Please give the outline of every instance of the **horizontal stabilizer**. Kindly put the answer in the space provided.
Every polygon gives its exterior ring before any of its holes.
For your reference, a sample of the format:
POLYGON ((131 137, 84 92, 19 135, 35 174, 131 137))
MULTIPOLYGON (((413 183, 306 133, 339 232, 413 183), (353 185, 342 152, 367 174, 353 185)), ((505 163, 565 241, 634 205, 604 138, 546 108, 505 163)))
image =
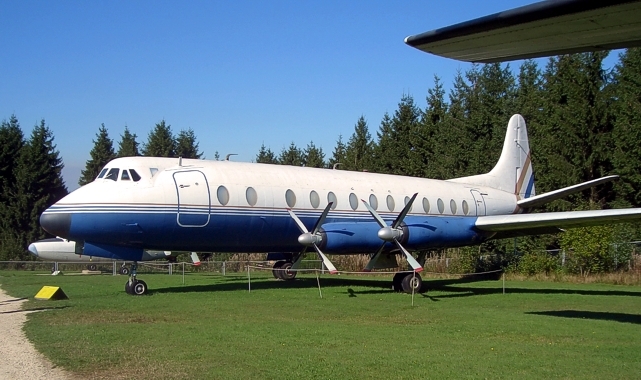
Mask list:
POLYGON ((501 232, 508 231, 515 232, 521 230, 526 234, 529 229, 546 227, 567 228, 572 228, 581 227, 611 223, 620 223, 634 220, 641 219, 641 208, 633 208, 629 209, 619 209, 601 210, 558 212, 523 214, 488 216, 482 216, 477 219, 475 227, 482 231, 495 232, 501 232))
POLYGON ((549 192, 517 201, 517 205, 522 208, 530 208, 539 206, 553 201, 598 185, 619 179, 618 175, 612 175, 568 187, 549 192))

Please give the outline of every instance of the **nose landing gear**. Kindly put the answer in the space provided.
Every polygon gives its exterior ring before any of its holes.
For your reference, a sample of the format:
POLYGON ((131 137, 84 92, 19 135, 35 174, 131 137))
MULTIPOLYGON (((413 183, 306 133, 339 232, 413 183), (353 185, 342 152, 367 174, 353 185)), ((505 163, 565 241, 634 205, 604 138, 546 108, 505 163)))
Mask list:
POLYGON ((127 294, 134 295, 143 295, 147 293, 148 289, 147 284, 143 281, 136 278, 137 261, 131 264, 130 276, 125 286, 125 290, 127 294))

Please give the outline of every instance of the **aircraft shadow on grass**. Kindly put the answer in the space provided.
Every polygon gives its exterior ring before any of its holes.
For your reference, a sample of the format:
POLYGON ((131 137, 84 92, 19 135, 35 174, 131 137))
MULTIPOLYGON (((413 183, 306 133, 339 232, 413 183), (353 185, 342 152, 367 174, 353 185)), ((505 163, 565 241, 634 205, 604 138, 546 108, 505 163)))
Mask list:
POLYGON ((548 316, 567 318, 601 320, 614 321, 624 323, 641 324, 641 315, 623 313, 603 312, 572 310, 560 310, 556 311, 550 311, 528 312, 525 314, 548 316))
MULTIPOLYGON (((498 294, 502 293, 503 289, 500 282, 496 282, 496 287, 488 288, 469 287, 463 285, 475 282, 488 281, 488 278, 481 278, 471 276, 455 279, 444 279, 438 280, 424 279, 423 286, 426 293, 421 295, 434 301, 441 299, 498 294), (449 293, 447 294, 429 294, 432 289, 449 293)), ((390 280, 386 278, 344 278, 337 276, 325 276, 320 278, 321 288, 336 287, 345 287, 345 294, 350 297, 355 297, 359 295, 393 293, 390 280)), ((149 293, 175 293, 235 291, 248 289, 247 277, 225 277, 223 282, 212 284, 175 286, 163 288, 151 289, 149 293)), ((508 287, 505 293, 532 294, 571 294, 597 296, 624 296, 641 297, 641 291, 598 290, 530 288, 508 287)), ((280 281, 269 278, 251 279, 251 290, 280 289, 297 289, 314 288, 318 286, 316 278, 310 277, 305 277, 290 281, 280 281)))
POLYGON ((63 305, 65 306, 46 307, 42 307, 26 309, 12 310, 8 311, 0 312, 0 314, 5 314, 24 313, 28 313, 42 311, 50 310, 63 309, 69 307, 68 305, 63 305))

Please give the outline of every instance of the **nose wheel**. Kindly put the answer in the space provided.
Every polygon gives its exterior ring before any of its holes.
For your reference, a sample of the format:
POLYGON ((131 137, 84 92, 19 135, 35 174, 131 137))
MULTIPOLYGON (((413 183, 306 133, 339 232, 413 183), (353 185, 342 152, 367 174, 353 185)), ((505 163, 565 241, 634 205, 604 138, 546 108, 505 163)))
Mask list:
POLYGON ((128 280, 125 285, 125 290, 127 294, 134 295, 143 295, 147 293, 148 289, 147 285, 144 281, 136 279, 136 274, 137 264, 135 261, 131 266, 130 275, 128 280))

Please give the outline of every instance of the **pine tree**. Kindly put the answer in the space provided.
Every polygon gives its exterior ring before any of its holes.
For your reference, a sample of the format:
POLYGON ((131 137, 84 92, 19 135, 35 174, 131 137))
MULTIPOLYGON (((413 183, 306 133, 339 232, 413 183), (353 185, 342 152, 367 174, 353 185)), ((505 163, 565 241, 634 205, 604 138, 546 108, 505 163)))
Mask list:
POLYGON ((296 146, 294 142, 292 142, 288 148, 283 148, 278 158, 278 163, 282 165, 302 166, 304 162, 303 155, 300 149, 296 146))
POLYGON ((148 141, 143 147, 142 152, 144 156, 163 157, 175 157, 176 150, 175 141, 172 134, 170 125, 166 124, 165 120, 161 120, 161 122, 157 123, 154 128, 149 134, 148 141))
POLYGON ((110 161, 116 157, 113 147, 113 141, 109 138, 107 129, 104 124, 102 124, 96 136, 98 138, 92 142, 94 142, 94 146, 90 152, 91 158, 86 162, 86 166, 84 170, 83 169, 78 183, 81 187, 91 182, 97 177, 103 167, 110 161))
POLYGON ((361 115, 354 128, 354 132, 348 142, 345 152, 345 161, 343 169, 356 171, 371 170, 371 164, 373 153, 373 143, 365 118, 361 115))
POLYGON ((615 172, 621 176, 621 180, 616 184, 622 201, 634 207, 641 207, 641 146, 639 142, 641 138, 641 48, 633 48, 627 50, 619 56, 620 61, 615 70, 615 87, 617 100, 614 110, 616 118, 613 128, 613 141, 614 145, 613 160, 615 172))
POLYGON ((303 154, 304 165, 307 167, 313 167, 320 168, 325 167, 325 163, 324 159, 325 155, 322 150, 322 148, 317 148, 312 141, 310 142, 305 149, 302 154, 303 154))
POLYGON ((385 113, 379 127, 377 134, 377 141, 373 149, 373 167, 375 172, 388 174, 393 173, 393 165, 394 157, 393 150, 394 144, 393 139, 392 120, 388 113, 385 113))
POLYGON ((278 161, 275 155, 271 150, 270 148, 265 147, 264 143, 263 143, 257 156, 256 157, 256 162, 259 163, 276 164, 279 162, 278 161))
POLYGON ((131 134, 129 131, 127 126, 125 126, 124 134, 121 135, 121 139, 119 143, 119 147, 117 155, 119 157, 128 157, 141 156, 138 148, 140 146, 136 140, 137 137, 136 134, 131 134))
POLYGON ((11 218, 2 220, 2 230, 6 231, 11 228, 12 232, 9 236, 5 233, 4 239, 11 239, 3 243, 14 249, 12 252, 5 252, 6 257, 13 259, 25 259, 29 257, 25 249, 29 243, 46 237, 46 233, 39 227, 39 217, 43 211, 68 193, 61 174, 63 164, 55 147, 52 134, 43 119, 40 124, 35 126, 30 138, 21 150, 17 165, 16 180, 16 191, 12 194, 11 213, 11 218))
POLYGON ((12 115, 8 122, 3 120, 0 126, 0 208, 8 199, 8 191, 15 186, 16 166, 20 151, 25 143, 23 134, 16 116, 12 115))
POLYGON ((195 132, 190 128, 187 130, 181 130, 176 139, 176 150, 175 154, 180 157, 186 158, 199 159, 201 158, 203 153, 198 151, 199 145, 196 141, 195 132))
POLYGON ((328 168, 333 169, 341 169, 342 165, 345 163, 346 159, 345 153, 346 149, 345 145, 342 139, 342 135, 339 135, 336 145, 334 149, 332 157, 328 160, 328 168))
POLYGON ((438 162, 436 155, 438 149, 436 140, 447 111, 447 105, 444 98, 445 92, 438 76, 434 76, 434 87, 428 90, 427 105, 426 110, 422 113, 422 117, 418 129, 411 137, 414 148, 410 153, 410 160, 412 168, 412 172, 416 175, 429 178, 436 178, 438 171, 434 169, 438 162))

